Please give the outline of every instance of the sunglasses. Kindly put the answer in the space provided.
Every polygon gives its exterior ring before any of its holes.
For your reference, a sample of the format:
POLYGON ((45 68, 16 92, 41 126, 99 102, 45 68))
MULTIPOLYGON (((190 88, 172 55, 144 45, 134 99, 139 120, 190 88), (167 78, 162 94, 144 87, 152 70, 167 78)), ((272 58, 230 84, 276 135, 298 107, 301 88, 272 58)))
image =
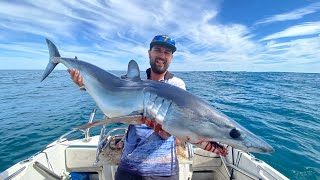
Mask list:
POLYGON ((155 36, 152 41, 153 42, 166 42, 174 46, 175 46, 175 40, 174 40, 169 37, 165 35, 157 35, 159 36, 155 36))

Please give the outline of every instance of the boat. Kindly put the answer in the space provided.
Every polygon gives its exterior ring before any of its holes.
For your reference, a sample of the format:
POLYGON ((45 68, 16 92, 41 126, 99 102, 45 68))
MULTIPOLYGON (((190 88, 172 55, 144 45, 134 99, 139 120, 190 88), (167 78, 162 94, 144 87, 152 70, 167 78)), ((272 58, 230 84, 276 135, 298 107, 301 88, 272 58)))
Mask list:
MULTIPOLYGON (((99 134, 90 137, 90 128, 83 131, 80 138, 68 138, 73 134, 79 132, 78 130, 73 130, 65 134, 50 144, 44 149, 27 159, 17 163, 1 173, 0 178, 5 180, 28 179, 36 180, 51 179, 81 179, 104 180, 114 180, 117 169, 118 163, 122 153, 121 149, 117 148, 116 144, 124 138, 127 128, 115 128, 107 131, 105 126, 102 126, 99 134)), ((263 179, 278 180, 287 180, 288 178, 263 161, 258 159, 251 154, 228 146, 228 156, 222 156, 211 152, 205 151, 188 143, 177 145, 177 155, 179 163, 179 180, 228 180, 232 179, 239 180, 263 179)), ((93 121, 97 109, 93 109, 89 119, 89 123, 93 121)))

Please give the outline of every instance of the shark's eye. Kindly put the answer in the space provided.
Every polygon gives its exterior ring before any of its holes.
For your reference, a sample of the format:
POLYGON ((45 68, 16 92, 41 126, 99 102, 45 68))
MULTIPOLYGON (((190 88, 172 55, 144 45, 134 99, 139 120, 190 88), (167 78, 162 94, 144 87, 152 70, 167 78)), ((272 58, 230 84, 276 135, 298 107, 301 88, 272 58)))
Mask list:
POLYGON ((233 138, 237 138, 241 135, 239 130, 238 130, 235 128, 234 128, 230 131, 229 135, 233 138))

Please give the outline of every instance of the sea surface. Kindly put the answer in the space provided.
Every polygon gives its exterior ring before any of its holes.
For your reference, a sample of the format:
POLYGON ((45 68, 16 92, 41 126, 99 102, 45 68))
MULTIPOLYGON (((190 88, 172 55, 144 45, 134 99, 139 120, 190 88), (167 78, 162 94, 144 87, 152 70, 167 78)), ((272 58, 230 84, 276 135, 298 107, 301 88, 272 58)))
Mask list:
MULTIPOLYGON (((296 73, 272 73, 236 72, 176 72, 175 75, 183 79, 187 86, 187 90, 205 100, 211 105, 224 113, 257 135, 261 137, 274 147, 276 151, 271 154, 253 154, 291 179, 320 179, 320 74, 296 73)), ((0 172, 1 172, 18 162, 27 158, 44 148, 63 134, 75 127, 87 122, 92 109, 95 107, 95 103, 87 93, 79 90, 71 81, 67 72, 63 70, 55 71, 41 83, 40 82, 43 71, 0 70, 0 172)), ((96 120, 102 117, 102 113, 98 112, 96 120)), ((117 75, 126 74, 123 72, 112 72, 117 75)), ((96 128, 92 133, 99 132, 96 128)), ((114 124, 111 128, 120 124, 114 124)))

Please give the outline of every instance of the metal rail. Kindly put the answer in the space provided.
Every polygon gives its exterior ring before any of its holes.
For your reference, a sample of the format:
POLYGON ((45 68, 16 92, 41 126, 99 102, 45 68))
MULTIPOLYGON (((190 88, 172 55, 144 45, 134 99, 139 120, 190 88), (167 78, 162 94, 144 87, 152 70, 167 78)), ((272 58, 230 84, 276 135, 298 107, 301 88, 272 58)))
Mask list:
POLYGON ((186 141, 185 146, 187 148, 188 154, 188 159, 191 160, 192 160, 192 159, 194 155, 193 145, 191 143, 187 143, 186 141))
POLYGON ((231 173, 230 173, 228 168, 227 167, 227 163, 224 156, 220 155, 219 155, 221 159, 223 165, 226 171, 229 178, 231 178, 231 173))
POLYGON ((260 180, 260 178, 256 177, 257 176, 250 174, 252 173, 245 172, 247 171, 240 169, 242 168, 238 168, 238 167, 228 163, 226 165, 235 170, 243 174, 252 179, 256 180, 260 180))
MULTIPOLYGON (((244 175, 254 180, 258 180, 262 179, 258 177, 257 176, 250 173, 232 164, 227 162, 225 158, 226 157, 224 157, 220 155, 220 157, 222 161, 224 167, 230 179, 231 177, 232 179, 231 174, 228 168, 228 167, 233 169, 234 170, 235 170, 244 175)), ((274 176, 260 166, 258 164, 257 166, 260 170, 265 172, 269 175, 274 179, 277 179, 274 176)), ((252 158, 255 158, 252 154, 248 153, 252 158)))
MULTIPOLYGON (((76 129, 74 129, 66 133, 59 137, 59 139, 55 142, 59 143, 62 142, 65 137, 73 133, 74 132, 79 131, 76 129)), ((89 132, 90 128, 87 128, 87 129, 83 131, 84 130, 79 130, 82 131, 84 132, 84 141, 87 142, 89 141, 90 136, 89 132)), ((94 108, 93 109, 90 115, 88 123, 92 123, 93 120, 97 110, 98 109, 94 108)))
POLYGON ((63 176, 60 176, 55 173, 40 163, 36 161, 35 163, 34 161, 34 166, 41 170, 51 177, 52 178, 59 180, 63 179, 63 176))
MULTIPOLYGON (((259 165, 257 167, 262 171, 266 172, 266 173, 274 179, 277 180, 277 178, 275 177, 270 173, 263 168, 259 165)), ((261 173, 259 174, 263 176, 265 176, 261 174, 261 173)))
MULTIPOLYGON (((93 120, 97 110, 96 108, 93 108, 92 113, 91 111, 90 117, 88 123, 92 123, 93 120)), ((85 136, 84 141, 87 142, 89 141, 90 136, 89 132, 90 128, 87 128, 84 133, 85 136)))
POLYGON ((19 174, 25 169, 26 169, 26 166, 24 166, 22 167, 12 174, 10 175, 6 178, 3 180, 10 180, 14 178, 19 174))
POLYGON ((96 160, 94 164, 96 164, 100 161, 99 160, 100 153, 104 151, 107 146, 114 137, 115 136, 111 136, 111 134, 115 132, 120 130, 125 131, 125 135, 127 132, 127 128, 115 128, 111 130, 106 134, 105 133, 105 126, 103 126, 103 129, 102 127, 101 131, 96 152, 96 160))

